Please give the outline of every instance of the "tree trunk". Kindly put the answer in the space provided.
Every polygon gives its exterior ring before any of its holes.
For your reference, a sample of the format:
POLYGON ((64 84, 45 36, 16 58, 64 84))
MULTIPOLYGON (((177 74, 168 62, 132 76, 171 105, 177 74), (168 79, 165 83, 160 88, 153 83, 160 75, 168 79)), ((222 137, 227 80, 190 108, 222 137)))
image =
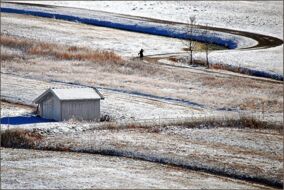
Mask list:
POLYGON ((208 69, 209 67, 209 63, 208 54, 208 50, 206 50, 206 63, 208 69))
POLYGON ((192 48, 190 51, 190 64, 193 64, 193 59, 192 48))

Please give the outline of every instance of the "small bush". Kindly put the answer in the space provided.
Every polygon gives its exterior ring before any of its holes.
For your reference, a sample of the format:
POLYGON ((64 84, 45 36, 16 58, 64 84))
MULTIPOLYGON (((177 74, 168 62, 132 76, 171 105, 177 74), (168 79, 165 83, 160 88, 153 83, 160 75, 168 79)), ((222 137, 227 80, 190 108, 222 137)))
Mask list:
POLYGON ((111 119, 109 115, 108 115, 103 115, 102 117, 101 115, 100 122, 106 122, 104 121, 109 122, 111 119))
POLYGON ((169 60, 174 62, 178 62, 178 58, 174 57, 169 57, 169 60))
POLYGON ((220 70, 225 70, 229 71, 243 74, 250 75, 250 74, 249 70, 248 70, 244 68, 231 66, 232 65, 220 64, 210 64, 210 66, 209 67, 213 69, 220 70))
POLYGON ((148 128, 148 132, 153 133, 160 133, 162 131, 162 127, 151 127, 153 128, 148 128))
POLYGON ((1 54, 1 61, 7 61, 12 60, 16 58, 14 55, 8 54, 1 54))
POLYGON ((104 128, 111 129, 119 129, 119 125, 118 127, 117 123, 109 122, 111 123, 107 123, 103 125, 104 128))
POLYGON ((244 127, 252 128, 257 129, 273 129, 282 131, 283 130, 283 126, 282 125, 269 122, 265 121, 259 120, 253 117, 248 117, 242 116, 239 121, 240 125, 244 127))
POLYGON ((34 133, 20 129, 14 129, 10 130, 6 130, 3 132, 1 132, 1 146, 5 147, 18 148, 33 148, 36 144, 38 142, 42 139, 42 135, 38 134, 39 133, 34 133))
MULTIPOLYGON (((127 124, 126 128, 131 129, 141 128, 141 125, 139 124, 132 123, 128 125, 127 124)), ((147 126, 142 126, 145 127, 147 126)))
POLYGON ((78 47, 74 46, 72 46, 68 48, 68 51, 78 51, 78 47))

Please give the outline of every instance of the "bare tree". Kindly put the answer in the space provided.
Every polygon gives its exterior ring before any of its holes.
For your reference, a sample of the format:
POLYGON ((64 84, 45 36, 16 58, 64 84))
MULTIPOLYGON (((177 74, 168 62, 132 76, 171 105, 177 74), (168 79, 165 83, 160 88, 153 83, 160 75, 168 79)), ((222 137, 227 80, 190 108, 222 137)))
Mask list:
MULTIPOLYGON (((190 45, 189 49, 190 53, 190 64, 193 64, 193 47, 192 42, 193 44, 192 39, 190 39, 190 45)), ((193 24, 194 24, 196 19, 194 15, 193 17, 190 17, 190 34, 191 38, 193 34, 193 24)))
POLYGON ((209 35, 208 25, 206 25, 204 31, 202 32, 203 40, 204 38, 205 48, 206 62, 206 66, 208 69, 210 65, 209 64, 209 59, 210 47, 209 47, 211 43, 212 45, 212 40, 209 35))
POLYGON ((193 64, 193 58, 194 44, 194 40, 192 40, 192 37, 195 31, 194 30, 194 25, 196 21, 196 17, 195 16, 191 16, 193 17, 190 17, 187 25, 186 26, 186 33, 188 36, 185 41, 184 39, 183 42, 186 46, 189 52, 190 58, 189 64, 193 64))

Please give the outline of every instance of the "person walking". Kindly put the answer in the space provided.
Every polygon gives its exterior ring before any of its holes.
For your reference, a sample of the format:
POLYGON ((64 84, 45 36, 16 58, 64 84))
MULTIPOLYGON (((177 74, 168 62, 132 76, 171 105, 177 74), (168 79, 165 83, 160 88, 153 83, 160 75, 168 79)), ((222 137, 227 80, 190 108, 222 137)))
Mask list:
POLYGON ((143 60, 144 55, 143 54, 144 50, 142 49, 141 49, 138 54, 140 56, 140 60, 143 60))

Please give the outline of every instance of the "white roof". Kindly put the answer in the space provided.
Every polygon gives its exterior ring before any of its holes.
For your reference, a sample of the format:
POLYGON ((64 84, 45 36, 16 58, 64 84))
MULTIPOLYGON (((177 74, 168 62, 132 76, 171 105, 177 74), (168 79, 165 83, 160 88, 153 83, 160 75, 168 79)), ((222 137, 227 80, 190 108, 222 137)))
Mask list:
POLYGON ((101 99, 101 98, 94 89, 90 88, 70 88, 68 89, 52 89, 52 90, 57 97, 61 100, 66 100, 83 99, 101 99))
POLYGON ((36 103, 37 103, 41 101, 47 94, 51 93, 56 96, 59 100, 79 100, 104 99, 104 98, 96 88, 67 88, 59 89, 51 88, 47 90, 33 101, 36 103))

